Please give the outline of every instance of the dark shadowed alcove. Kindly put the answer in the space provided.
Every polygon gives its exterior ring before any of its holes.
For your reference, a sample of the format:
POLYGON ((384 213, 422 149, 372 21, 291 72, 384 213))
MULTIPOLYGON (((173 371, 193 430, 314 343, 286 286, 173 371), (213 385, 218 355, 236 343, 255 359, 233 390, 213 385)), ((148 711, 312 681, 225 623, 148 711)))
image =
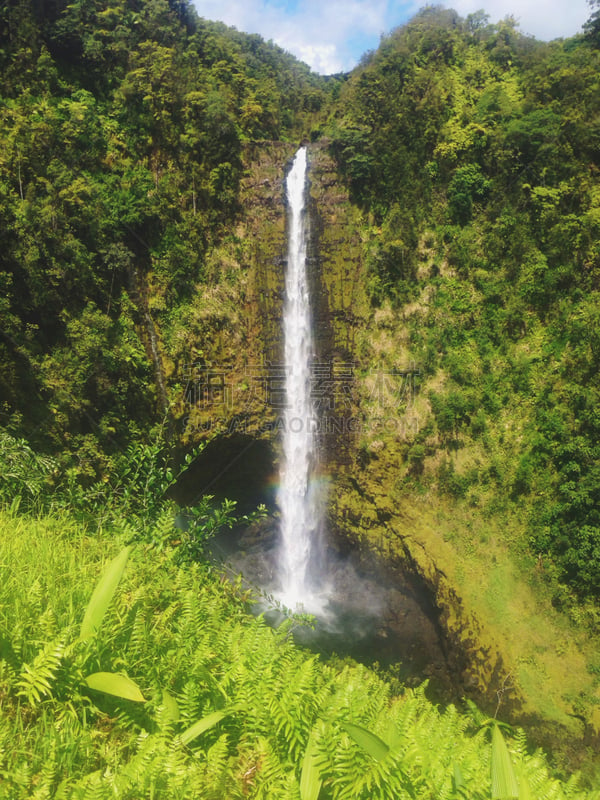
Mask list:
POLYGON ((275 466, 275 456, 272 444, 265 439, 259 439, 243 433, 236 433, 216 437, 210 441, 182 475, 170 492, 170 496, 181 505, 193 505, 204 495, 212 495, 219 501, 226 498, 237 502, 237 512, 244 514, 255 510, 258 504, 263 503, 269 508, 273 508, 275 501, 275 490, 277 470, 275 466))

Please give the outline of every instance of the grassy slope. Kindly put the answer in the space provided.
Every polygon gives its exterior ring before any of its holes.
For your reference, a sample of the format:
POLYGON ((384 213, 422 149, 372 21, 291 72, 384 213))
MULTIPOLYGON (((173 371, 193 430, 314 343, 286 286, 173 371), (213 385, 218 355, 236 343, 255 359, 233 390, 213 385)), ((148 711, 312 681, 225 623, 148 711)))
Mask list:
MULTIPOLYGON (((502 673, 488 689, 491 694, 506 688, 503 700, 517 718, 525 722, 528 718, 537 735, 569 761, 576 764, 591 736, 598 731, 598 698, 597 663, 598 641, 583 629, 574 627, 566 616, 553 608, 547 587, 540 581, 536 563, 529 557, 515 554, 514 542, 523 523, 518 519, 503 517, 487 518, 460 504, 445 503, 438 498, 432 508, 426 497, 415 497, 414 501, 420 510, 417 524, 411 532, 412 538, 428 550, 433 549, 437 568, 443 571, 465 604, 482 623, 483 631, 478 636, 482 649, 490 640, 501 655, 503 663, 502 673), (552 733, 552 723, 557 723, 561 726, 552 733)), ((588 746, 586 758, 594 758, 594 750, 588 746)))

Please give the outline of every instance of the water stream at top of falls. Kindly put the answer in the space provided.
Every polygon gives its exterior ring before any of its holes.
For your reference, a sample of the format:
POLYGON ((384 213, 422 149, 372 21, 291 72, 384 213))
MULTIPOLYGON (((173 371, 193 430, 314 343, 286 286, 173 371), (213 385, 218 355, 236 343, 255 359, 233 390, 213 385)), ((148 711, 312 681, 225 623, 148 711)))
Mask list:
POLYGON ((281 469, 278 502, 281 514, 281 539, 279 564, 281 588, 280 600, 288 607, 315 611, 321 604, 318 599, 322 592, 319 557, 322 517, 322 505, 315 474, 318 460, 315 411, 311 396, 311 364, 314 354, 309 285, 307 270, 307 222, 306 207, 307 185, 307 150, 303 146, 296 154, 286 181, 286 192, 288 212, 288 245, 283 322, 286 405, 283 416, 283 461, 281 469))

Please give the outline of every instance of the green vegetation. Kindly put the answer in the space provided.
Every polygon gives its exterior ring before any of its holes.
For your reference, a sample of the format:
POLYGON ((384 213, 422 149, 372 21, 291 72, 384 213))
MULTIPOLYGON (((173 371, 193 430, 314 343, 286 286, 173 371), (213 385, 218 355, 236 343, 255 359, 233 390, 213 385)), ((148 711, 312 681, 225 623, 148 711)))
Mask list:
MULTIPOLYGON (((242 587, 229 585, 203 561, 206 539, 236 521, 234 504, 205 498, 174 527, 176 508, 164 496, 198 451, 199 432, 184 428, 186 385, 192 364, 241 366, 274 351, 282 216, 278 214, 283 163, 301 138, 324 139, 315 150, 313 196, 320 205, 325 286, 337 356, 358 360, 356 409, 366 422, 362 440, 345 444, 352 480, 336 484, 334 511, 348 534, 395 560, 408 555, 433 588, 448 631, 471 658, 469 677, 482 697, 499 692, 490 654, 501 653, 525 715, 538 715, 574 734, 558 756, 564 772, 600 735, 600 667, 595 649, 580 639, 600 633, 600 415, 600 189, 600 67, 598 1, 582 36, 545 45, 520 34, 511 18, 492 26, 480 11, 465 18, 431 6, 394 32, 351 75, 322 79, 276 46, 197 17, 189 4, 172 0, 85 0, 31 3, 18 0, 0 8, 0 709, 0 798, 255 798, 597 797, 553 778, 542 754, 531 754, 521 731, 506 734, 472 708, 438 710, 421 690, 393 695, 389 684, 357 664, 324 663, 293 645, 290 620, 275 632, 247 614, 242 587), (373 385, 373 365, 391 374, 412 364, 419 368, 417 396, 373 385), (410 419, 404 435, 368 424, 386 412, 410 419), (339 212, 344 202, 324 147, 334 158, 355 207, 339 212), (352 220, 348 251, 338 252, 341 218, 352 220)), ((256 421, 264 411, 243 380, 248 413, 256 421)), ((198 410, 198 426, 216 411, 198 410)))
POLYGON ((172 550, 119 549, 124 537, 82 527, 63 515, 37 518, 0 513, 0 777, 0 797, 12 800, 35 798, 274 798, 411 798, 442 797, 503 798, 508 797, 593 798, 599 795, 579 790, 574 778, 563 784, 552 777, 541 753, 529 755, 523 734, 508 735, 508 749, 495 726, 490 744, 489 723, 475 710, 461 715, 453 705, 441 712, 426 699, 422 689, 392 696, 389 685, 362 666, 327 664, 297 648, 290 638, 292 619, 275 631, 246 612, 240 587, 224 582, 204 564, 176 565, 172 550))
MULTIPOLYGON (((244 176, 243 149, 255 140, 297 138, 308 128, 336 84, 313 75, 308 68, 272 44, 198 18, 187 3, 82 1, 32 4, 25 1, 4 5, 0 14, 0 139, 3 143, 0 158, 0 287, 0 423, 42 451, 55 453, 64 469, 75 470, 85 482, 111 474, 114 457, 133 441, 145 440, 166 414, 172 422, 190 352, 182 347, 194 309, 210 287, 231 283, 244 266, 244 246, 233 234, 239 210, 240 186, 244 176), (233 253, 242 262, 237 274, 222 263, 233 253)), ((200 335, 207 337, 228 322, 221 308, 204 319, 200 335)))
POLYGON ((540 559, 549 578, 555 582, 555 603, 567 606, 584 601, 592 612, 600 588, 599 399, 597 330, 600 223, 599 168, 600 54, 592 36, 598 13, 591 19, 589 36, 544 45, 520 34, 510 19, 490 26, 482 13, 462 19, 454 12, 428 6, 406 25, 390 34, 348 81, 330 120, 331 147, 355 202, 363 208, 368 251, 368 285, 374 305, 394 309, 386 350, 367 342, 363 362, 382 357, 387 368, 411 362, 420 368, 420 433, 404 450, 405 482, 499 514, 518 508, 529 523, 520 543, 540 559))

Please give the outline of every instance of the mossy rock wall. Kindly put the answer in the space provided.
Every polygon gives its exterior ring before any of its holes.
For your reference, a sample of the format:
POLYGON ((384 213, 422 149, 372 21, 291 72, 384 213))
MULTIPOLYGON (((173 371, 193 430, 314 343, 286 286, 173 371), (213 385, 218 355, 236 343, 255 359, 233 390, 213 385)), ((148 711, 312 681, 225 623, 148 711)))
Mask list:
MULTIPOLYGON (((553 712, 547 717, 515 677, 523 670, 506 634, 483 615, 460 579, 460 555, 449 543, 434 514, 441 498, 419 498, 407 493, 403 479, 411 467, 410 452, 429 409, 419 390, 421 375, 412 374, 408 348, 403 347, 403 314, 420 312, 417 303, 406 309, 373 308, 367 295, 368 278, 365 255, 368 244, 368 227, 361 213, 351 205, 328 154, 326 141, 309 146, 309 264, 318 361, 326 372, 319 392, 323 470, 329 482, 328 520, 332 537, 342 549, 350 544, 374 552, 387 564, 399 565, 422 578, 431 591, 445 637, 448 659, 461 688, 493 715, 501 703, 500 717, 535 727, 537 741, 553 747, 558 739, 580 744, 594 735, 590 721, 578 719, 572 702, 555 693, 548 699, 553 712)), ((202 362, 226 367, 228 386, 222 388, 223 403, 182 403, 181 415, 189 417, 181 439, 188 443, 215 436, 249 436, 269 441, 274 477, 279 457, 278 410, 270 401, 269 368, 282 362, 281 325, 287 240, 284 189, 285 175, 296 149, 296 144, 264 143, 247 146, 242 209, 236 230, 212 255, 214 267, 213 297, 198 296, 199 308, 208 308, 208 326, 189 333, 189 349, 201 353, 202 362)))
POLYGON ((209 255, 210 284, 197 286, 190 305, 191 325, 179 327, 181 361, 176 370, 183 378, 180 394, 175 396, 174 404, 181 444, 185 447, 213 437, 240 434, 270 439, 275 410, 269 401, 271 365, 281 362, 281 319, 286 242, 285 208, 283 200, 285 168, 295 150, 294 145, 278 142, 264 142, 247 145, 244 154, 245 169, 241 192, 241 206, 236 227, 209 255))

